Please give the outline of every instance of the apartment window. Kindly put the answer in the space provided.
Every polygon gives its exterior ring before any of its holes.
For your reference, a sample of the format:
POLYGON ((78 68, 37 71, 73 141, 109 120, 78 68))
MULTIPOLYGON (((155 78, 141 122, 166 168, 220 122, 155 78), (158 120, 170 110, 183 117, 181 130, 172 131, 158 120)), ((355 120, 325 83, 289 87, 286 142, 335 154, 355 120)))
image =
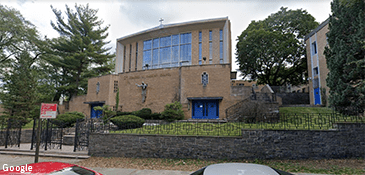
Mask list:
POLYGON ((191 65, 191 33, 184 33, 182 34, 172 35, 159 38, 156 38, 144 41, 143 54, 143 69, 152 68, 152 69, 172 67, 177 67, 181 65, 191 65))
POLYGON ((316 68, 313 68, 313 76, 317 76, 319 72, 318 67, 314 67, 316 68))
POLYGON ((136 44, 136 52, 135 65, 135 71, 137 71, 138 59, 138 41, 136 44))
POLYGON ((222 65, 223 61, 223 33, 222 28, 219 32, 220 38, 220 46, 219 44, 220 48, 220 62, 222 65))
POLYGON ((312 55, 318 54, 317 53, 317 46, 316 42, 313 42, 312 45, 312 55))
POLYGON ((212 64, 213 48, 211 47, 213 46, 212 39, 212 30, 210 30, 209 33, 209 64, 212 64))
POLYGON ((118 90, 118 81, 114 81, 114 92, 115 94, 118 90))

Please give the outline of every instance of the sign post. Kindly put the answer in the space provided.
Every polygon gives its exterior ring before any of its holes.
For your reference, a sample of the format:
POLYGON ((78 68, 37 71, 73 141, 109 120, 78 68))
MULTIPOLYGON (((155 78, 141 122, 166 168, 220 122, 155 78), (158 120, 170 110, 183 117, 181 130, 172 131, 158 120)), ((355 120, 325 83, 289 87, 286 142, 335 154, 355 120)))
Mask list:
POLYGON ((40 117, 38 123, 37 135, 36 150, 35 155, 35 159, 34 163, 38 163, 39 153, 40 142, 41 130, 41 120, 44 119, 52 119, 56 118, 57 112, 57 104, 51 104, 43 103, 41 104, 40 117))

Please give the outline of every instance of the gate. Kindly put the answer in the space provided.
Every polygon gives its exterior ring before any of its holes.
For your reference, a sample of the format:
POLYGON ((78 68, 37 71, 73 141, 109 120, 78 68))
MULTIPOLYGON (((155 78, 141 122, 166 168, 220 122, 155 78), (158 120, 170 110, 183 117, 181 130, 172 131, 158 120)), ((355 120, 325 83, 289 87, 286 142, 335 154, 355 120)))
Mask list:
POLYGON ((64 124, 56 124, 51 122, 50 119, 38 119, 34 121, 32 139, 31 150, 35 147, 36 147, 37 138, 37 134, 38 122, 35 121, 40 120, 41 120, 41 125, 40 144, 40 148, 45 149, 43 150, 54 149, 62 149, 63 137, 64 124))
POLYGON ((106 124, 105 125, 103 120, 99 118, 89 118, 91 119, 81 120, 77 120, 75 128, 75 135, 74 148, 74 152, 76 152, 76 150, 80 151, 89 149, 88 148, 89 142, 89 137, 90 133, 104 133, 109 127, 110 126, 106 124))
POLYGON ((2 118, 4 119, 0 119, 0 145, 4 145, 6 149, 8 146, 12 147, 16 146, 20 147, 21 129, 22 125, 24 121, 22 120, 18 120, 14 118, 8 118, 10 119, 2 118))

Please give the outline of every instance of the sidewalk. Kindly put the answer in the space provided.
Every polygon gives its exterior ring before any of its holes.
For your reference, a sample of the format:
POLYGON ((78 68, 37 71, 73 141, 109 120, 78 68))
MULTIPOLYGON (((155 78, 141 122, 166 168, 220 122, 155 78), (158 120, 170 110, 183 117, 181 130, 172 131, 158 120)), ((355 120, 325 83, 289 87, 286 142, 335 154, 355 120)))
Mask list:
MULTIPOLYGON (((10 166, 14 166, 23 165, 27 164, 34 163, 35 148, 32 150, 30 150, 30 144, 21 144, 19 148, 15 147, 5 148, 4 146, 0 146, 0 169, 2 169, 3 165, 6 164, 10 166)), ((39 162, 44 162, 53 161, 69 163, 74 164, 78 162, 82 159, 89 158, 86 151, 79 151, 73 152, 73 146, 67 146, 63 145, 62 150, 56 149, 49 149, 46 151, 40 148, 40 153, 39 162)), ((187 171, 163 170, 140 170, 136 169, 114 168, 86 167, 106 175, 122 174, 129 175, 188 175, 193 172, 187 171)), ((318 174, 296 173, 292 174, 299 175, 316 175, 318 174)))
MULTIPOLYGON (((73 152, 74 146, 64 145, 62 145, 62 149, 47 148, 47 150, 43 149, 45 148, 40 147, 39 152, 39 156, 42 157, 52 157, 65 158, 86 159, 90 157, 87 150, 73 152)), ((5 146, 0 146, 0 154, 15 155, 19 155, 34 156, 36 148, 34 146, 32 151, 31 149, 30 151, 31 145, 30 143, 22 143, 19 148, 16 146, 5 148, 5 146)))

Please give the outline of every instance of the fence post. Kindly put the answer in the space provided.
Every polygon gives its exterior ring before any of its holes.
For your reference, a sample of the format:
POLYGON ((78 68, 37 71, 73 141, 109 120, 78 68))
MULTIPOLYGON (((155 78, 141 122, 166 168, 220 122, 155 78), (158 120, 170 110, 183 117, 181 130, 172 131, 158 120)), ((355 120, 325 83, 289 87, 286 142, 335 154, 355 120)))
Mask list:
POLYGON ((22 124, 19 125, 18 139, 18 148, 20 148, 21 136, 21 134, 22 124))
POLYGON ((10 130, 11 122, 10 121, 10 117, 8 120, 8 124, 6 133, 5 142, 5 148, 7 148, 8 143, 8 139, 10 132, 9 134, 10 130))
POLYGON ((48 134, 49 120, 48 118, 47 120, 46 128, 45 139, 45 150, 47 150, 48 134))
POLYGON ((78 135, 78 131, 79 123, 79 119, 76 120, 75 133, 74 148, 73 152, 76 152, 77 144, 77 143, 78 137, 77 139, 78 135))
POLYGON ((35 130, 36 120, 37 119, 33 118, 33 122, 34 120, 33 124, 32 137, 31 142, 31 146, 30 150, 33 150, 33 147, 35 135, 35 130))

